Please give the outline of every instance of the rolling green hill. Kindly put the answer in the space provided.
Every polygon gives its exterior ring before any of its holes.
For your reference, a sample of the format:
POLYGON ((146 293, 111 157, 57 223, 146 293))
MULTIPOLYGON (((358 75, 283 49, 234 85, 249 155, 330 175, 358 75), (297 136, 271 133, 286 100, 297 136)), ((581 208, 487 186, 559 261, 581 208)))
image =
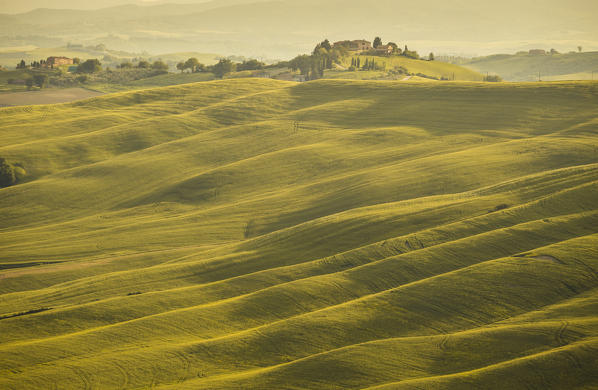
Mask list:
POLYGON ((539 76, 542 80, 550 81, 563 80, 587 80, 598 79, 598 52, 591 52, 544 55, 532 55, 525 53, 513 55, 503 54, 475 58, 463 65, 482 73, 498 74, 506 80, 513 81, 537 81, 539 76))
MULTIPOLYGON (((439 79, 463 81, 482 81, 484 77, 478 72, 458 65, 437 61, 431 61, 411 59, 403 56, 391 56, 387 57, 379 56, 356 55, 343 58, 342 65, 347 68, 351 65, 351 58, 359 58, 363 66, 366 60, 373 61, 379 66, 384 67, 385 71, 358 71, 352 72, 340 71, 335 71, 327 72, 326 78, 369 79, 382 78, 390 71, 400 68, 412 74, 419 74, 439 79)), ((403 78, 408 75, 402 73, 399 78, 403 78)))
POLYGON ((0 389, 96 388, 107 389, 333 389, 340 388, 397 389, 583 389, 598 385, 598 83, 544 83, 504 84, 449 82, 426 83, 324 80, 298 84, 266 79, 230 79, 119 93, 67 104, 0 109, 0 155, 28 172, 23 182, 0 190, 0 389))

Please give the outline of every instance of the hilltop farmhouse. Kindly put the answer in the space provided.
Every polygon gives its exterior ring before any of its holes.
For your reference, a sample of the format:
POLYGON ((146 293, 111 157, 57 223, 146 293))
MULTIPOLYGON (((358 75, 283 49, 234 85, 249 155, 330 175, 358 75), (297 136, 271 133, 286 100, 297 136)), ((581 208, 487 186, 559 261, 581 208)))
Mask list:
POLYGON ((335 42, 333 46, 336 47, 344 47, 349 50, 352 51, 367 51, 372 49, 372 45, 371 42, 364 40, 344 40, 346 41, 341 41, 335 42))
POLYGON ((65 57, 60 57, 50 56, 52 57, 48 57, 45 63, 46 68, 47 67, 52 68, 55 66, 66 65, 70 65, 74 64, 73 59, 65 57))

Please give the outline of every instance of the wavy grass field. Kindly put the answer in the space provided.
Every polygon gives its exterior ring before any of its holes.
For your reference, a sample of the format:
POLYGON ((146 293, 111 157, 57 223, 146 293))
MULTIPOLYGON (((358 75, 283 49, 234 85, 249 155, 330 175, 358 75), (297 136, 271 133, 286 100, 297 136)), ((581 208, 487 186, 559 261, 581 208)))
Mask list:
POLYGON ((29 174, 23 182, 0 190, 0 389, 577 389, 598 388, 598 82, 533 83, 426 83, 326 80, 298 84, 266 79, 231 79, 112 94, 72 103, 0 109, 0 157, 22 165, 29 174))

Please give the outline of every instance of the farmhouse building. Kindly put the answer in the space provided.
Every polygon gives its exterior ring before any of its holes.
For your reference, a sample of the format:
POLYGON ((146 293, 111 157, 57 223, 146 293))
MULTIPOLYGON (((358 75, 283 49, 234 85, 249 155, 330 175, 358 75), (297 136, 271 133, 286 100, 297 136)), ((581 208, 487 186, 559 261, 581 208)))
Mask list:
POLYGON ((389 45, 380 45, 375 49, 377 53, 384 54, 392 54, 393 50, 394 50, 393 46, 389 45))
POLYGON ((52 56, 47 58, 46 63, 46 67, 51 67, 63 65, 72 65, 73 63, 73 59, 65 57, 58 57, 52 56))
POLYGON ((352 40, 354 41, 344 40, 346 41, 341 41, 333 43, 335 47, 337 47, 341 46, 346 48, 351 51, 364 51, 371 50, 372 48, 371 42, 364 40, 352 40))

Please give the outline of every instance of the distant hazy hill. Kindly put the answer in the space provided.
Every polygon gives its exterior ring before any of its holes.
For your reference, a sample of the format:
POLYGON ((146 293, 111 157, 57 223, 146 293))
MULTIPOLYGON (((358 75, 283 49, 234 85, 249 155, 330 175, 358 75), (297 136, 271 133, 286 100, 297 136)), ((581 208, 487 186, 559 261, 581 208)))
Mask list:
POLYGON ((495 55, 473 59, 463 65, 483 73, 487 72, 501 75, 505 80, 516 81, 529 81, 538 80, 539 77, 545 80, 583 80, 592 78, 592 72, 595 72, 595 77, 598 78, 598 52, 586 52, 582 53, 573 53, 549 55, 532 55, 528 54, 506 55, 495 55))
POLYGON ((307 51, 320 39, 366 38, 371 39, 376 35, 401 44, 413 44, 412 48, 424 51, 471 50, 488 54, 503 49, 515 49, 533 42, 552 42, 557 50, 569 50, 580 44, 589 49, 598 45, 596 38, 598 30, 592 16, 598 12, 598 3, 576 0, 567 3, 551 0, 544 2, 542 7, 529 3, 506 0, 498 7, 489 6, 484 2, 465 0, 458 5, 432 0, 410 3, 405 1, 381 0, 371 3, 357 0, 301 1, 283 0, 279 1, 231 0, 196 4, 163 4, 151 6, 130 5, 96 10, 38 10, 5 18, 0 26, 0 33, 6 41, 16 45, 29 44, 33 36, 58 37, 63 40, 103 43, 122 50, 159 52, 191 50, 232 54, 289 57, 300 51, 307 51))
MULTIPOLYGON (((74 0, 54 0, 50 2, 46 0, 34 0, 22 1, 2 0, 0 3, 0 10, 5 13, 15 14, 28 12, 35 9, 44 8, 63 9, 86 10, 96 10, 102 8, 117 7, 123 5, 123 0, 102 0, 98 2, 74 0)), ((219 6, 243 2, 248 0, 176 0, 177 5, 181 6, 186 5, 192 6, 209 7, 219 4, 219 6)), ((149 5, 148 1, 138 0, 129 0, 125 3, 136 5, 143 6, 149 5)), ((155 6, 169 3, 168 1, 160 0, 150 2, 155 6)))

